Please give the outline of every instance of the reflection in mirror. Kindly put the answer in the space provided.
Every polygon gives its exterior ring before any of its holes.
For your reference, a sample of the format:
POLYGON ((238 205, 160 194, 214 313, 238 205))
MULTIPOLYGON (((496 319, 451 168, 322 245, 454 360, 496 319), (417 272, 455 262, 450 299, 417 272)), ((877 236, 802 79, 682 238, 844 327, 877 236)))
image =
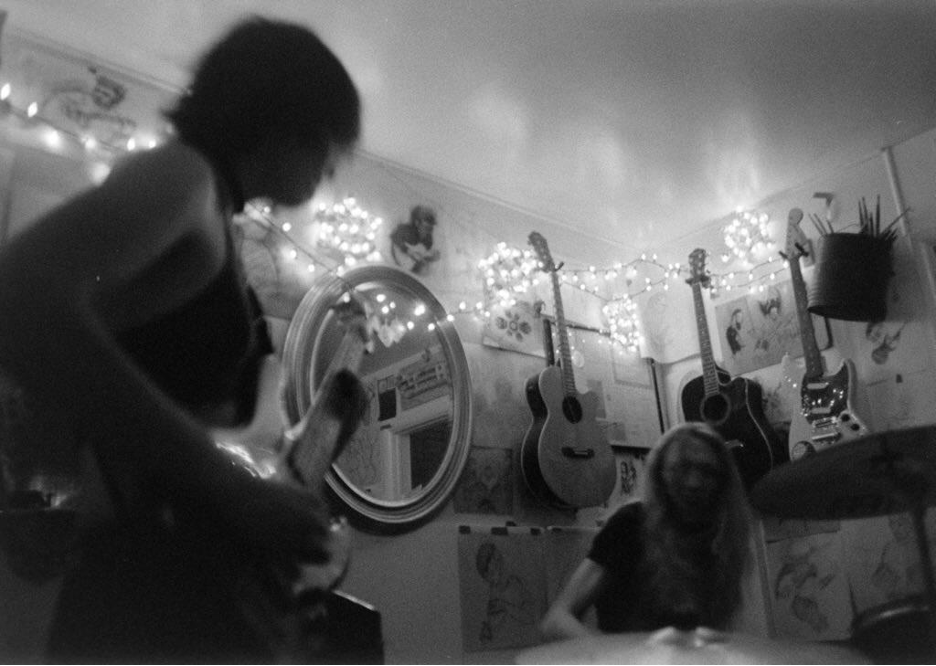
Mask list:
POLYGON ((366 266, 347 272, 341 279, 330 275, 316 283, 300 304, 287 335, 283 361, 290 375, 286 398, 290 420, 299 420, 345 333, 329 309, 349 288, 368 305, 374 350, 364 358, 358 374, 369 395, 369 407, 361 427, 334 464, 326 479, 330 488, 354 515, 380 527, 403 527, 417 523, 439 508, 450 494, 464 466, 470 444, 471 400, 466 358, 457 334, 440 303, 422 283, 406 272, 387 266, 366 266))

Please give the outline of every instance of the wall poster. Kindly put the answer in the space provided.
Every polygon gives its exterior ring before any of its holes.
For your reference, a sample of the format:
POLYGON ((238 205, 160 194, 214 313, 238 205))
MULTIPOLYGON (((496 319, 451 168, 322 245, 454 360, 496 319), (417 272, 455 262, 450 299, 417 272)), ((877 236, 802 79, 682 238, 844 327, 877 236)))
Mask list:
POLYGON ((532 646, 539 643, 538 623, 546 610, 545 557, 542 545, 542 532, 538 528, 478 527, 474 528, 462 525, 459 529, 458 543, 462 630, 464 649, 470 652, 532 646))
MULTIPOLYGON (((717 329, 712 337, 717 335, 722 351, 722 362, 724 369, 734 376, 747 373, 779 363, 786 352, 793 358, 802 356, 803 351, 795 298, 791 281, 771 284, 767 290, 753 295, 748 294, 717 304, 715 310, 717 329)), ((813 316, 813 326, 818 347, 821 351, 831 346, 827 323, 823 317, 813 316)))

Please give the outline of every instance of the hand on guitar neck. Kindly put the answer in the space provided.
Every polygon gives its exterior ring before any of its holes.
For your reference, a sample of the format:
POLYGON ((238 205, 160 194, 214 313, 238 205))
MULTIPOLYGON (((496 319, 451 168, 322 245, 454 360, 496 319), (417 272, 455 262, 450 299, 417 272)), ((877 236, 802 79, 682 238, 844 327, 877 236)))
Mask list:
POLYGON ((244 495, 252 501, 247 505, 243 498, 233 498, 228 520, 236 535, 250 535, 247 554, 234 552, 227 563, 238 605, 255 633, 277 653, 287 657, 301 653, 309 617, 327 592, 341 582, 350 561, 350 530, 345 519, 329 520, 323 482, 330 466, 355 433, 368 407, 367 393, 355 374, 369 342, 366 317, 360 304, 352 301, 334 307, 336 319, 344 330, 342 341, 330 360, 311 404, 301 420, 284 432, 281 419, 269 419, 269 414, 281 415, 279 398, 282 387, 279 364, 274 358, 264 366, 260 381, 260 399, 254 421, 240 432, 216 433, 216 445, 230 456, 236 467, 249 472, 258 487, 244 495), (266 500, 275 500, 283 510, 271 517, 266 500), (269 427, 278 428, 280 435, 275 446, 270 447, 269 427))
MULTIPOLYGON (((368 405, 366 392, 357 377, 345 368, 326 379, 319 392, 320 397, 299 423, 282 434, 274 451, 265 442, 271 442, 271 434, 261 432, 269 427, 269 423, 252 424, 235 436, 231 431, 216 431, 216 445, 228 453, 238 470, 248 472, 257 482, 248 495, 252 500, 232 499, 222 510, 226 524, 238 538, 247 540, 253 549, 275 555, 284 562, 278 565, 311 584, 330 587, 337 583, 347 566, 350 534, 346 520, 330 520, 324 492, 324 478, 328 467, 355 433, 368 405), (281 509, 273 515, 266 509, 272 504, 281 509), (305 451, 301 460, 292 457, 305 451), (319 568, 333 573, 326 577, 319 568)), ((260 381, 269 391, 261 398, 267 405, 258 407, 258 422, 264 420, 259 414, 271 414, 278 397, 279 380, 271 376, 260 381)), ((277 374, 278 362, 272 358, 267 369, 271 375, 277 374)))

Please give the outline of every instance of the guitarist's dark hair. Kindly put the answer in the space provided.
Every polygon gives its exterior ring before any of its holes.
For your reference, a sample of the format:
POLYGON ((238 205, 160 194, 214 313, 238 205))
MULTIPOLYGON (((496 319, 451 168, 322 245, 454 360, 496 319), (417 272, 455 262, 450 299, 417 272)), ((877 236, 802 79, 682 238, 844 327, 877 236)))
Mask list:
POLYGON ((646 571, 650 578, 651 594, 659 613, 688 617, 688 622, 724 629, 741 603, 741 581, 749 563, 750 512, 740 475, 721 435, 704 422, 690 422, 675 426, 662 435, 648 459, 643 496, 645 509, 644 534, 646 571), (703 529, 689 528, 677 516, 669 496, 664 474, 670 451, 692 440, 708 444, 718 462, 721 486, 710 521, 703 529))

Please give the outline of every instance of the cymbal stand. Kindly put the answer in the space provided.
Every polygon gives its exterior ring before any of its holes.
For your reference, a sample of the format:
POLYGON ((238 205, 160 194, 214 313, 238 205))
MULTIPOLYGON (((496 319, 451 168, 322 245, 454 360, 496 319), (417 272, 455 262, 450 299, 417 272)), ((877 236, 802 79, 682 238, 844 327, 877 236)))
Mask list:
POLYGON ((904 496, 910 509, 923 575, 927 603, 930 649, 936 658, 936 580, 933 573, 933 566, 925 522, 925 517, 927 508, 926 497, 929 490, 929 485, 924 474, 920 471, 903 469, 899 470, 893 465, 894 459, 888 455, 888 467, 894 481, 897 492, 904 496))

